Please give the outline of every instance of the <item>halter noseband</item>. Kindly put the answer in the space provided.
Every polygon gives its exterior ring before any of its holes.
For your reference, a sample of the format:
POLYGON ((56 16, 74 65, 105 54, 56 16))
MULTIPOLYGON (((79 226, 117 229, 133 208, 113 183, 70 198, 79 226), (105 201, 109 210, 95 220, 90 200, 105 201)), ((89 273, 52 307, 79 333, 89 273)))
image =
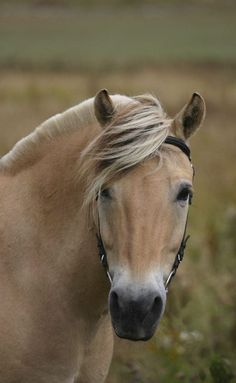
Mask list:
MULTIPOLYGON (((187 216, 183 237, 181 243, 170 272, 165 283, 166 292, 168 292, 168 288, 172 280, 175 275, 180 264, 183 259, 186 246, 187 242, 190 237, 188 234, 186 237, 186 233, 188 218, 188 214, 187 216)), ((96 233, 97 241, 98 248, 100 261, 105 270, 105 271, 110 282, 112 285, 112 278, 109 269, 106 252, 102 239, 100 232, 100 222, 98 218, 98 233, 96 233)), ((188 158, 190 162, 193 169, 193 175, 194 173, 194 168, 191 161, 191 153, 189 148, 182 139, 171 136, 167 136, 163 143, 175 146, 179 148, 188 158)), ((188 202, 191 204, 191 201, 188 202)))

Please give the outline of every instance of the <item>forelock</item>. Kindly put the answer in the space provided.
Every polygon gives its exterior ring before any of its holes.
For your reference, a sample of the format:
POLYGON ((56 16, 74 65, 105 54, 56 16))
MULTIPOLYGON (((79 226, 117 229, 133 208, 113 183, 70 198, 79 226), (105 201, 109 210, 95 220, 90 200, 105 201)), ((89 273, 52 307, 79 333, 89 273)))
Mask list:
POLYGON ((89 203, 93 201, 101 189, 115 178, 146 160, 158 155, 158 149, 167 136, 169 129, 171 120, 167 118, 158 100, 154 97, 150 95, 145 95, 134 97, 131 102, 118 109, 113 120, 95 139, 83 152, 82 157, 84 162, 83 167, 83 175, 89 180, 86 192, 86 202, 89 203))

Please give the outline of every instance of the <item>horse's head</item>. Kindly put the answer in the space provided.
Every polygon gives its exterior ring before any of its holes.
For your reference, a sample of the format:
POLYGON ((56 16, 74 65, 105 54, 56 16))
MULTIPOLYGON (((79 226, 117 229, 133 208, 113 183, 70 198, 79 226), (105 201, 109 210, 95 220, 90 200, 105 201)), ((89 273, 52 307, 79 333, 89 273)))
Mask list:
POLYGON ((164 142, 167 135, 178 137, 186 142, 201 124, 205 114, 204 100, 196 93, 173 121, 166 118, 160 106, 151 99, 136 99, 116 117, 116 109, 111 98, 106 91, 100 91, 95 98, 95 113, 101 125, 105 125, 106 135, 102 133, 97 142, 101 152, 94 152, 94 156, 98 158, 97 171, 104 175, 105 183, 101 185, 96 200, 96 223, 97 231, 102 240, 106 253, 109 270, 112 280, 112 284, 109 296, 109 304, 113 326, 118 336, 134 340, 147 340, 152 336, 164 311, 166 300, 166 292, 165 283, 170 272, 184 234, 189 204, 193 191, 193 168, 189 159, 180 148, 164 142), (109 177, 108 169, 113 167, 114 177, 109 177), (157 110, 156 120, 152 111, 157 110), (139 114, 139 123, 134 118, 139 114), (113 149, 113 159, 111 154, 113 149))

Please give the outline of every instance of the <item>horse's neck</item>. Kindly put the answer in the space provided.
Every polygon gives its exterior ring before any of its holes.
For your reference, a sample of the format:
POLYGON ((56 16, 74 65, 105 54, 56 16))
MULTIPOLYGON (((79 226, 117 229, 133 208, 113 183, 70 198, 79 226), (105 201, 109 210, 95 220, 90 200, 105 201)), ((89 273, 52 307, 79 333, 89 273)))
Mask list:
POLYGON ((85 211, 81 208, 83 200, 83 185, 77 183, 78 178, 75 173, 78 160, 81 151, 84 147, 85 143, 77 133, 70 137, 62 137, 47 143, 47 148, 43 147, 44 155, 36 163, 15 175, 4 178, 4 195, 2 199, 5 212, 4 216, 5 223, 1 228, 0 239, 3 244, 3 256, 6 255, 13 268, 18 284, 29 284, 28 289, 40 284, 48 289, 60 289, 62 295, 60 299, 69 299, 74 309, 78 306, 81 313, 82 308, 90 315, 95 315, 104 310, 106 304, 107 284, 104 272, 99 264, 95 233, 85 211), (90 305, 91 300, 97 303, 97 313, 91 312, 96 305, 90 305), (71 296, 75 297, 72 303, 71 296))

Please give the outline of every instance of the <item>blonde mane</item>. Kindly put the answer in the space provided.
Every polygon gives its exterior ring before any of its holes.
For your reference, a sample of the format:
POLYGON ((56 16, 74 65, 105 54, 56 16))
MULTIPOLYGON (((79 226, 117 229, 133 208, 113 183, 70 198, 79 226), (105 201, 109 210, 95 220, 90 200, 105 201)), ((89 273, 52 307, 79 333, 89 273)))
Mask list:
MULTIPOLYGON (((167 118, 157 98, 150 95, 145 95, 132 98, 114 94, 111 98, 116 111, 115 116, 109 125, 103 128, 90 144, 85 148, 80 157, 78 172, 79 176, 83 176, 87 183, 86 202, 92 202, 99 191, 108 183, 123 172, 128 170, 147 159, 158 155, 158 149, 168 134, 170 126, 171 120, 167 118)), ((41 143, 55 139, 62 136, 67 136, 76 131, 88 127, 92 124, 97 123, 94 110, 94 98, 91 98, 71 108, 60 114, 55 115, 44 122, 29 135, 18 142, 11 151, 1 158, 0 163, 0 170, 14 173, 28 164, 36 161, 36 154, 40 147, 41 143)))

